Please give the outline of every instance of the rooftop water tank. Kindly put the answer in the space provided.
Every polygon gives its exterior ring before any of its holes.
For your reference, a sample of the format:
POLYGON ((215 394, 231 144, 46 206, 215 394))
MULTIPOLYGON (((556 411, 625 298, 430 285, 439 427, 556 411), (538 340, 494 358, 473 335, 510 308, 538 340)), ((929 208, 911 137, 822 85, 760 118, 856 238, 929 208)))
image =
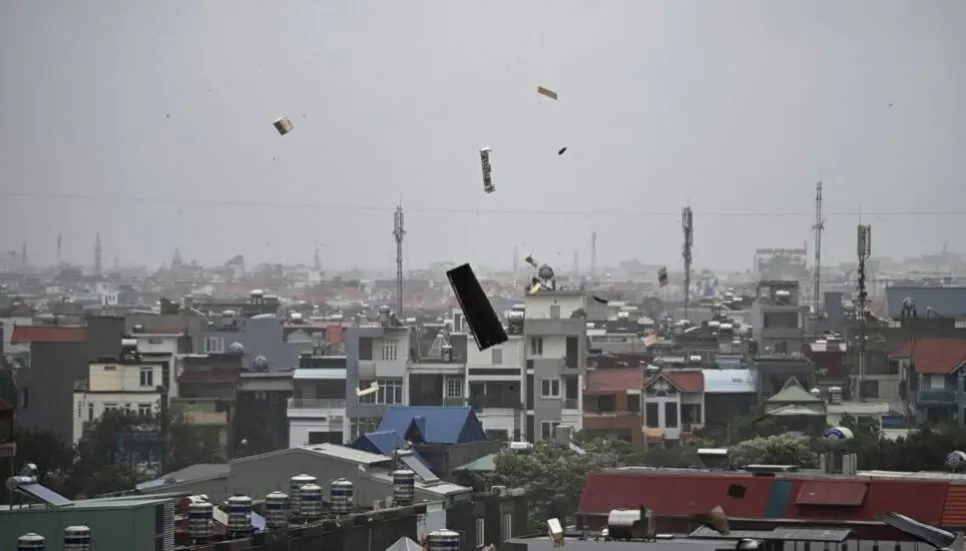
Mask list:
POLYGON ((299 495, 299 491, 301 487, 307 484, 313 484, 317 483, 317 478, 313 476, 305 474, 300 474, 290 478, 290 489, 289 493, 291 510, 292 514, 296 516, 300 515, 299 495))
POLYGON ((393 498, 396 504, 404 506, 412 504, 414 500, 415 484, 415 473, 407 469, 400 469, 392 472, 393 486, 393 498))
POLYGON ((265 506, 266 527, 271 530, 283 529, 287 527, 288 521, 289 496, 282 492, 275 491, 268 494, 265 498, 265 506))
POLYGON ((300 500, 300 514, 302 518, 308 521, 320 519, 322 516, 323 488, 316 484, 306 484, 300 488, 299 498, 300 500))
POLYGON ((197 501, 188 504, 188 526, 189 538, 198 541, 206 541, 212 537, 212 530, 213 504, 203 501, 197 501))
POLYGON ((337 479, 330 484, 330 503, 332 512, 339 514, 347 514, 351 512, 354 504, 354 486, 351 481, 344 479, 337 479))
POLYGON ((428 533, 428 551, 458 551, 460 548, 460 534, 454 531, 444 529, 428 533))
POLYGON ((239 495, 228 498, 227 503, 228 531, 233 534, 248 534, 251 530, 251 523, 252 501, 249 497, 242 495, 239 495))
POLYGON ((69 526, 64 530, 63 537, 63 551, 91 551, 91 530, 86 526, 79 525, 77 526, 69 526))
POLYGON ((46 551, 46 544, 44 536, 34 533, 28 533, 19 537, 17 543, 17 551, 46 551))

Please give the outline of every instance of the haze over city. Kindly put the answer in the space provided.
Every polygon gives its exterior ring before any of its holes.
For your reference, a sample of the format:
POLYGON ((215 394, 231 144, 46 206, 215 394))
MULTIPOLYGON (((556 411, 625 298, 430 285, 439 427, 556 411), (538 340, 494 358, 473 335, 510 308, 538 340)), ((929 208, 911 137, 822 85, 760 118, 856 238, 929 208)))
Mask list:
POLYGON ((754 247, 797 247, 812 239, 814 183, 824 180, 827 221, 823 252, 827 262, 853 260, 858 213, 875 228, 874 255, 902 258, 948 246, 961 249, 963 186, 958 185, 966 166, 966 79, 960 53, 966 50, 966 3, 945 1, 659 3, 642 1, 418 2, 359 2, 215 3, 194 4, 106 2, 61 3, 7 2, 0 7, 0 61, 6 73, 0 95, 0 246, 12 251, 26 240, 36 262, 53 263, 57 235, 64 235, 65 261, 89 264, 96 232, 102 235, 105 257, 131 264, 160 265, 178 248, 185 259, 217 264, 240 252, 252 261, 309 263, 319 241, 325 266, 388 268, 394 263, 391 213, 400 198, 407 213, 407 266, 450 260, 509 267, 514 245, 569 264, 575 250, 588 265, 591 231, 597 231, 600 265, 635 257, 651 263, 680 264, 680 208, 689 203, 695 211, 694 265, 747 269, 754 247), (495 194, 482 192, 477 150, 491 146, 495 194), (278 116, 289 116, 296 129, 281 137, 270 126, 278 116), (560 94, 556 103, 535 93, 538 85, 560 94))

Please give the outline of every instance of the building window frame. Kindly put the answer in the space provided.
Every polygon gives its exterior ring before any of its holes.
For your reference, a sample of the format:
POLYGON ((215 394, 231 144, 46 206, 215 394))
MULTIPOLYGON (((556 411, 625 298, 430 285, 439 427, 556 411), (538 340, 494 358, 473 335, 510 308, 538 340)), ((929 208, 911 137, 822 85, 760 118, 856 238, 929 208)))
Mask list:
POLYGON ((512 513, 503 513, 503 529, 502 540, 507 541, 513 537, 512 533, 513 517, 512 513))
POLYGON ((485 518, 475 518, 475 548, 483 548, 485 545, 485 518))
POLYGON ((381 359, 384 361, 396 361, 398 357, 399 344, 398 340, 392 339, 383 339, 381 345, 381 359))
POLYGON ((503 365, 503 351, 500 347, 495 347, 491 349, 491 364, 495 366, 499 365, 503 365))
POLYGON ((540 425, 541 427, 541 436, 543 440, 553 439, 555 435, 556 428, 560 426, 560 421, 541 421, 540 425))
MULTIPOLYGON (((378 405, 404 405, 404 395, 403 391, 404 383, 402 378, 379 378, 374 381, 378 384, 378 391, 358 397, 359 404, 378 405)), ((369 380, 364 380, 359 383, 359 389, 365 389, 369 387, 373 381, 369 380)))
POLYGON ((541 379, 541 397, 547 399, 559 399, 561 396, 561 385, 559 379, 541 379))
POLYGON ((464 398, 464 390, 465 382, 463 377, 457 376, 451 376, 446 378, 446 398, 464 398))
POLYGON ((542 356, 543 354, 544 344, 543 337, 530 337, 530 351, 532 356, 542 356))
POLYGON ((140 387, 145 388, 154 388, 154 371, 153 367, 141 367, 139 375, 140 379, 139 378, 140 387))
POLYGON ((217 354, 224 353, 224 338, 222 337, 209 336, 204 338, 204 352, 207 354, 217 354))

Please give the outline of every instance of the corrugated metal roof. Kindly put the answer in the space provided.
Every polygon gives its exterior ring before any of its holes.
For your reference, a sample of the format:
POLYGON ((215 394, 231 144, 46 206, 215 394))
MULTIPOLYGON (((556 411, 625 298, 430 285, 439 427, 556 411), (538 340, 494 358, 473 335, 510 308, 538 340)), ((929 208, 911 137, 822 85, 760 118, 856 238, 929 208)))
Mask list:
POLYGON ((900 317, 902 310, 902 303, 905 298, 911 298, 915 303, 921 316, 930 308, 938 315, 944 317, 961 317, 966 316, 966 287, 961 286, 953 287, 929 287, 889 286, 885 292, 885 306, 889 317, 894 318, 900 317))
POLYGON ((418 429, 424 442, 435 444, 452 444, 485 441, 486 436, 481 423, 470 407, 448 406, 424 406, 418 407, 394 406, 388 408, 384 414, 378 428, 378 432, 394 431, 405 439, 408 431, 412 428, 418 429))
POLYGON ((947 489, 946 496, 943 508, 941 525, 949 527, 966 527, 966 485, 954 484, 950 484, 947 489))
POLYGON ((806 481, 802 486, 795 500, 795 505, 820 506, 840 506, 857 507, 862 505, 868 490, 868 484, 863 482, 839 481, 806 481))
POLYGON ((750 369, 703 369, 702 373, 704 377, 705 393, 712 394, 725 394, 754 393, 757 391, 754 375, 750 369))
POLYGON ((357 463, 367 465, 382 463, 391 460, 388 457, 351 448, 334 444, 324 443, 300 447, 304 450, 357 463))
POLYGON ((81 326, 38 326, 40 325, 28 326, 21 325, 15 326, 11 336, 11 344, 26 343, 78 343, 85 342, 87 337, 86 328, 81 326))

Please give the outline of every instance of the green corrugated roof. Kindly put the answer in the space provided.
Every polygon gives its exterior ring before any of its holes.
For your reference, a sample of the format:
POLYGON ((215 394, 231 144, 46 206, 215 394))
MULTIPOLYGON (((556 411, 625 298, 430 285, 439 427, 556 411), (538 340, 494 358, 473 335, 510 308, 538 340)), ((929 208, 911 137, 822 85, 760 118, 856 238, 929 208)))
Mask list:
POLYGON ((161 504, 168 502, 175 497, 160 498, 153 496, 147 497, 129 496, 127 497, 120 497, 85 499, 73 501, 71 505, 64 507, 50 507, 40 504, 32 504, 28 506, 9 508, 0 508, 0 513, 7 514, 42 512, 48 510, 64 511, 69 510, 73 511, 103 509, 130 509, 161 504))
POLYGON ((496 470, 495 461, 496 454, 489 454, 457 468, 453 472, 461 471, 484 472, 492 472, 496 470))

